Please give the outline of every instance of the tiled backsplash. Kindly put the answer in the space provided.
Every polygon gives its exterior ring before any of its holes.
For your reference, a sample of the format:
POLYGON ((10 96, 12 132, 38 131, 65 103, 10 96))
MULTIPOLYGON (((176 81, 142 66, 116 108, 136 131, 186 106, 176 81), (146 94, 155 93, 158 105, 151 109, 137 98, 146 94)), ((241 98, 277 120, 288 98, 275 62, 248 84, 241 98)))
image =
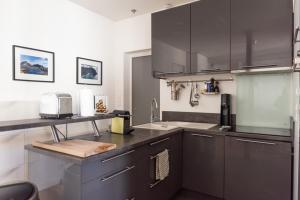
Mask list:
POLYGON ((292 98, 292 75, 289 73, 284 74, 268 74, 246 75, 240 75, 236 76, 237 84, 237 125, 246 126, 270 127, 279 128, 290 128, 290 116, 292 116, 292 105, 293 107, 292 98))
MULTIPOLYGON (((220 114, 216 113, 204 113, 190 112, 186 112, 168 111, 163 111, 162 114, 162 120, 165 121, 179 121, 194 122, 207 123, 220 124, 220 114)), ((235 114, 232 114, 231 117, 232 125, 235 125, 236 121, 236 117, 235 114)))

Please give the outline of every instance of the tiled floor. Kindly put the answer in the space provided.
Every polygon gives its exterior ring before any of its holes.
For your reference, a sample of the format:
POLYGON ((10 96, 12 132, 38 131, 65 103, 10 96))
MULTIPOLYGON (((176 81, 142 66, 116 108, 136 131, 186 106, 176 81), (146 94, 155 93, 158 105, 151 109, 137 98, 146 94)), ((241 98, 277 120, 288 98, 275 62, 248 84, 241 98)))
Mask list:
POLYGON ((184 190, 182 190, 176 197, 171 200, 221 200, 221 199, 209 196, 203 195, 200 194, 195 192, 184 190))

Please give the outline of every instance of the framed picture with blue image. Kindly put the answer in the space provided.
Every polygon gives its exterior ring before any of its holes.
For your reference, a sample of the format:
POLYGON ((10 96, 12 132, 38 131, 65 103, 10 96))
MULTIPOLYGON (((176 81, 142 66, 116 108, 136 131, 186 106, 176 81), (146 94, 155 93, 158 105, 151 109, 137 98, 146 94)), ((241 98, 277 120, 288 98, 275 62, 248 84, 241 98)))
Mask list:
POLYGON ((77 84, 94 85, 102 85, 102 61, 99 61, 85 58, 77 57, 77 84))
POLYGON ((23 81, 44 82, 55 82, 55 56, 54 52, 47 51, 43 50, 20 46, 13 45, 13 80, 23 81))

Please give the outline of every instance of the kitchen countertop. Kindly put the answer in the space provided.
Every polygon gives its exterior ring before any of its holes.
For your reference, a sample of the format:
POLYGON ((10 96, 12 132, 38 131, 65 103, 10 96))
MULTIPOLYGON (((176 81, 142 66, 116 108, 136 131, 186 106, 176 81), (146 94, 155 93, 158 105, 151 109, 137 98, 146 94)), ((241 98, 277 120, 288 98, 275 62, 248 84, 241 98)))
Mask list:
MULTIPOLYGON (((175 134, 185 132, 200 132, 204 134, 209 134, 222 136, 241 137, 255 139, 268 140, 286 142, 292 142, 293 138, 291 137, 275 135, 264 134, 250 133, 252 134, 235 131, 236 127, 231 131, 219 131, 220 126, 216 126, 209 129, 181 128, 176 128, 169 130, 153 130, 136 128, 132 133, 128 135, 124 135, 105 133, 100 137, 96 137, 92 134, 87 134, 79 136, 73 138, 80 139, 109 143, 113 143, 117 145, 117 148, 113 150, 86 158, 81 158, 56 152, 34 147, 31 145, 26 145, 24 149, 38 153, 59 158, 66 160, 69 160, 75 163, 80 164, 87 162, 96 160, 106 158, 127 150, 150 143, 159 139, 165 137, 175 134)), ((271 133, 283 131, 283 134, 287 134, 285 129, 265 129, 265 133, 271 133)))
POLYGON ((92 134, 87 134, 79 136, 73 138, 100 142, 109 143, 113 143, 117 145, 117 148, 113 150, 85 158, 81 158, 65 154, 44 149, 35 147, 31 145, 25 145, 25 149, 38 153, 50 156, 54 156, 65 160, 69 160, 75 163, 80 164, 91 161, 101 159, 112 156, 121 152, 158 140, 161 138, 180 133, 183 131, 181 128, 177 128, 167 131, 163 131, 143 129, 135 129, 131 134, 127 135, 121 135, 117 134, 105 133, 100 137, 96 137, 92 134))
POLYGON ((188 128, 184 128, 185 131, 201 131, 202 133, 211 134, 223 135, 225 136, 240 137, 256 139, 269 140, 276 141, 289 142, 293 142, 293 138, 291 133, 292 131, 288 129, 266 128, 259 128, 253 127, 253 130, 249 127, 245 128, 246 129, 239 127, 235 126, 230 130, 226 131, 222 131, 221 132, 220 127, 219 125, 212 128, 205 130, 194 129, 188 128), (262 134, 261 130, 263 130, 265 134, 262 134), (247 128, 248 132, 244 132, 247 128), (278 134, 281 133, 283 134, 278 134))
MULTIPOLYGON (((209 134, 215 134, 231 136, 235 136, 251 138, 256 139, 261 139, 277 141, 292 142, 293 138, 292 129, 274 128, 262 127, 240 126, 234 126, 229 130, 220 130, 220 126, 216 124, 206 123, 201 123, 181 121, 166 121, 162 122, 153 122, 159 128, 161 125, 166 130, 170 130, 169 127, 171 128, 178 127, 183 129, 187 131, 200 131, 203 133, 205 132, 209 134)), ((149 124, 141 125, 141 128, 146 127, 150 127, 149 124)), ((137 125, 136 128, 140 128, 137 125)), ((155 130, 155 125, 153 127, 155 130)))

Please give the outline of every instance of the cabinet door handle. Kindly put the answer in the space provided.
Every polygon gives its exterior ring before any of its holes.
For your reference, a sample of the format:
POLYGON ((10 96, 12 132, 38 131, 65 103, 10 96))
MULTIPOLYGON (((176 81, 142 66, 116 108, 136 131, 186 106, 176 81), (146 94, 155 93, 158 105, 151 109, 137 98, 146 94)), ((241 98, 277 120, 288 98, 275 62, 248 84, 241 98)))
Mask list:
POLYGON ((152 143, 150 143, 150 146, 154 146, 155 145, 169 140, 171 138, 166 138, 152 143))
POLYGON ((205 72, 212 72, 220 69, 204 69, 200 71, 205 72))
MULTIPOLYGON (((152 160, 158 157, 158 154, 152 156, 150 156, 150 160, 152 160)), ((165 149, 169 151, 170 154, 170 150, 169 149, 165 149)))
POLYGON ((243 139, 235 139, 238 141, 249 143, 263 144, 270 145, 276 145, 276 143, 269 142, 265 142, 253 140, 243 139))
POLYGON ((298 36, 300 29, 300 27, 297 27, 295 31, 295 34, 294 43, 300 42, 300 40, 298 40, 298 36))
POLYGON ((161 182, 163 181, 161 180, 159 180, 154 183, 150 184, 150 188, 153 188, 161 182))
POLYGON ((270 67, 275 67, 278 65, 274 64, 266 64, 268 65, 263 65, 249 66, 240 66, 241 68, 248 69, 256 68, 267 67, 265 68, 270 67))
POLYGON ((212 72, 221 71, 221 68, 215 68, 211 69, 206 69, 200 70, 200 74, 202 72, 212 72))
POLYGON ((115 159, 119 158, 132 153, 136 151, 134 150, 132 150, 118 155, 117 156, 113 156, 113 157, 100 161, 103 163, 114 160, 115 159))
POLYGON ((200 134, 192 134, 192 136, 200 137, 213 138, 213 136, 200 134))
POLYGON ((101 179, 102 182, 104 182, 111 179, 116 177, 122 174, 131 170, 135 168, 135 166, 130 166, 132 167, 126 167, 125 169, 118 172, 112 175, 101 179))

